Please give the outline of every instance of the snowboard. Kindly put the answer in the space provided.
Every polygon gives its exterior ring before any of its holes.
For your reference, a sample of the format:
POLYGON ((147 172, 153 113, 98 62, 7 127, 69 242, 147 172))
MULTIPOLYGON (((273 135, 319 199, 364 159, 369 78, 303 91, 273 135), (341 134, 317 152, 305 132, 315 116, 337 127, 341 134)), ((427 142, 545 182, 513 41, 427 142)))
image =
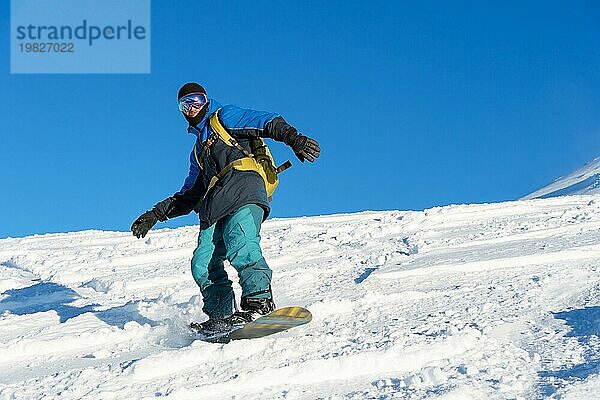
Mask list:
POLYGON ((265 337, 276 333, 285 331, 294 327, 309 323, 312 319, 312 315, 309 310, 304 308, 295 306, 296 307, 286 307, 275 310, 251 322, 245 324, 238 328, 220 335, 202 338, 199 340, 215 343, 228 343, 233 340, 250 339, 265 337))

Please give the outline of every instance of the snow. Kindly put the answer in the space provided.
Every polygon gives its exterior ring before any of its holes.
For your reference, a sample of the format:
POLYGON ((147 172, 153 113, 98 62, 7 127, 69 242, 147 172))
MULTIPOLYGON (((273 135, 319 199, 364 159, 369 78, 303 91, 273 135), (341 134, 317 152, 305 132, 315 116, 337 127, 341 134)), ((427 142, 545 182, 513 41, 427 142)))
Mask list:
POLYGON ((580 169, 564 177, 559 178, 555 182, 524 197, 524 199, 546 198, 567 195, 596 194, 600 194, 600 156, 580 169))
POLYGON ((268 220, 262 231, 263 252, 274 271, 274 290, 278 306, 297 305, 308 307, 315 317, 310 324, 265 338, 219 344, 195 341, 186 325, 203 320, 201 299, 189 271, 189 262, 197 237, 197 226, 152 231, 145 240, 136 240, 130 233, 91 231, 2 239, 0 247, 0 399, 159 399, 474 399, 593 399, 600 389, 600 196, 590 195, 476 205, 455 205, 420 211, 392 211, 268 220))

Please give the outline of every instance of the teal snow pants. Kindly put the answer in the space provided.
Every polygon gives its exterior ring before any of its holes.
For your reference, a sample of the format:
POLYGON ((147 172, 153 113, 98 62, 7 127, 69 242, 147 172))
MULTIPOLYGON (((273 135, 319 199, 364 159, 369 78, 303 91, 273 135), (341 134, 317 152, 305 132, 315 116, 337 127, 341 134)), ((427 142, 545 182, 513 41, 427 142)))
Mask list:
POLYGON ((263 256, 260 246, 260 229, 263 219, 264 211, 259 205, 251 204, 242 207, 235 212, 224 217, 208 228, 201 231, 199 235, 198 245, 194 252, 191 264, 193 278, 200 288, 204 303, 203 310, 211 319, 219 319, 227 317, 234 312, 234 294, 232 288, 232 283, 225 270, 223 262, 227 259, 237 271, 242 292, 242 297, 271 297, 270 288, 272 273, 263 256))

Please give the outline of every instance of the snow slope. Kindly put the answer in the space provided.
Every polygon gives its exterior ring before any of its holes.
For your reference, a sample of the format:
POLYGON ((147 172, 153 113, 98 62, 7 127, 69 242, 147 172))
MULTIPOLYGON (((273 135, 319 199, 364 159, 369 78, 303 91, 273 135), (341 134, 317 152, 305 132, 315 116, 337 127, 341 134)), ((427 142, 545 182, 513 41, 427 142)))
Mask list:
POLYGON ((559 178, 555 182, 524 197, 523 199, 546 198, 555 197, 565 195, 592 194, 600 194, 600 156, 580 169, 564 177, 559 178))
POLYGON ((388 211, 267 221, 262 235, 265 254, 274 271, 274 288, 278 305, 303 305, 313 311, 314 322, 278 335, 223 345, 194 341, 187 328, 189 321, 201 319, 201 302, 187 266, 197 235, 197 227, 152 231, 146 241, 134 239, 129 233, 90 231, 0 240, 0 399, 303 399, 532 399, 537 398, 592 399, 600 389, 600 196, 572 196, 549 199, 435 208, 419 212, 388 211))

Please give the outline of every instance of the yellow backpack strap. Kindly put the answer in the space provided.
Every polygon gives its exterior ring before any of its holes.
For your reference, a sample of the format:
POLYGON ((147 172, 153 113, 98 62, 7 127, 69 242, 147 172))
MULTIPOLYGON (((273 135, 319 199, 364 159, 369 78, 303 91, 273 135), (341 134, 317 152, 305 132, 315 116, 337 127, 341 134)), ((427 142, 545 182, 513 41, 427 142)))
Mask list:
POLYGON ((225 144, 235 147, 243 153, 247 157, 253 157, 253 155, 245 149, 238 143, 236 139, 231 136, 226 130, 221 123, 218 117, 219 109, 210 117, 209 122, 212 129, 219 137, 225 144))
POLYGON ((200 169, 202 169, 202 165, 199 158, 197 151, 197 143, 196 143, 193 148, 193 153, 196 161, 199 168, 200 169))
POLYGON ((233 169, 244 171, 253 171, 258 172, 265 180, 264 173, 258 167, 256 162, 253 158, 245 157, 234 161, 225 166, 219 173, 211 178, 203 196, 202 201, 206 198, 211 189, 216 185, 218 181, 224 177, 226 173, 233 169))

